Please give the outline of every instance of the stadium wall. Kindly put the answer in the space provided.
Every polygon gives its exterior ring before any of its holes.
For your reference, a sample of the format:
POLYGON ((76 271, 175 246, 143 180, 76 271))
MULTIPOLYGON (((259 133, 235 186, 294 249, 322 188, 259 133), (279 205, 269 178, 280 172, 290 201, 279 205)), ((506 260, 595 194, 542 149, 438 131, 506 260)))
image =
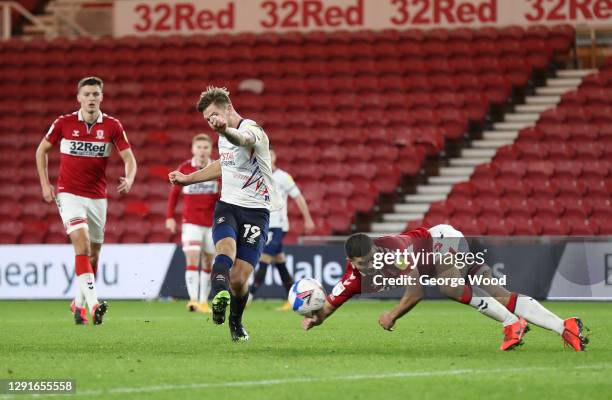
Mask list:
POLYGON ((251 0, 247 1, 227 0, 185 0, 180 2, 169 0, 124 0, 114 2, 114 36, 137 35, 212 34, 262 33, 267 32, 355 30, 458 28, 463 27, 476 28, 485 26, 500 27, 512 25, 528 26, 566 23, 583 27, 600 27, 609 26, 612 15, 612 3, 608 0, 552 0, 544 1, 522 0, 299 0, 251 0))
MULTIPOLYGON (((601 238, 584 239, 578 238, 470 238, 472 251, 486 249, 487 261, 497 276, 507 276, 507 288, 539 298, 587 300, 612 300, 612 240, 601 238)), ((180 247, 174 244, 109 244, 104 247, 97 276, 98 291, 104 299, 154 299, 160 297, 187 298, 184 280, 184 257, 180 247)), ((70 299, 74 291, 74 254, 70 245, 2 245, 0 249, 0 299, 70 299)), ((287 246, 287 267, 296 280, 305 277, 313 277, 323 283, 328 293, 344 272, 345 256, 341 245, 323 246, 287 246)), ((257 293, 259 298, 282 298, 285 293, 276 269, 269 268, 264 284, 257 293)), ((379 297, 395 298, 401 295, 401 291, 392 291, 374 296, 379 297)), ((435 289, 427 288, 427 296, 433 298, 440 297, 435 289)))

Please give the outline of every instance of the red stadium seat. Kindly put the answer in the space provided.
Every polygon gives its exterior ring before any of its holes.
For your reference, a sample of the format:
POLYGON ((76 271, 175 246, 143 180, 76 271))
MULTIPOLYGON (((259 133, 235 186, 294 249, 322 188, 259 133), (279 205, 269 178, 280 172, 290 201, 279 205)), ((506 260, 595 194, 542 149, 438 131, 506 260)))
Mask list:
POLYGON ((446 219, 452 215, 455 209, 455 201, 445 200, 443 201, 438 201, 431 204, 429 209, 426 214, 426 218, 442 220, 446 219))
POLYGON ((514 226, 508 222, 504 219, 500 219, 496 217, 479 217, 480 221, 484 224, 486 231, 487 236, 508 236, 514 234, 514 226))
POLYGON ((569 234, 573 236, 593 236, 597 234, 599 230, 598 226, 592 223, 588 219, 572 218, 567 218, 566 222, 570 230, 569 234))
POLYGON ((507 212, 507 218, 524 218, 529 219, 534 214, 535 210, 535 203, 528 201, 526 197, 506 196, 502 201, 507 212))
POLYGON ((502 219, 507 211, 506 204, 500 200, 496 199, 491 201, 482 201, 479 207, 476 207, 475 210, 479 208, 481 209, 478 219, 488 217, 494 217, 502 219))
POLYGON ((537 236, 541 234, 542 228, 532 220, 528 218, 523 218, 514 217, 506 219, 506 223, 512 224, 514 228, 514 235, 519 236, 537 236))
POLYGON ((484 164, 481 164, 476 167, 472 175, 472 178, 481 179, 490 179, 488 180, 494 179, 498 176, 499 172, 499 168, 497 167, 498 163, 488 163, 484 164))
MULTIPOLYGON (((3 200, 25 203, 25 216, 43 216, 44 208, 32 204, 41 199, 35 171, 20 172, 30 163, 29 158, 15 158, 15 150, 35 147, 41 138, 28 132, 43 132, 54 117, 73 107, 70 83, 86 71, 104 76, 107 81, 108 111, 118 114, 126 127, 142 172, 131 195, 121 199, 111 184, 123 173, 121 162, 111 161, 109 171, 109 233, 111 240, 148 241, 166 236, 164 232, 122 232, 127 223, 118 219, 131 215, 148 220, 161 213, 168 192, 167 173, 189 155, 189 132, 206 127, 189 99, 199 95, 202 80, 231 88, 235 102, 244 113, 264 125, 273 144, 278 148, 278 165, 290 169, 308 197, 324 199, 328 186, 315 185, 312 194, 303 189, 323 175, 329 184, 344 180, 358 192, 358 200, 348 206, 368 212, 379 194, 396 192, 402 175, 422 175, 425 156, 438 157, 450 141, 466 139, 468 122, 483 123, 491 103, 505 104, 513 85, 524 86, 532 70, 549 66, 552 51, 566 51, 574 36, 573 27, 537 27, 526 29, 516 27, 422 31, 418 29, 402 30, 297 34, 289 33, 172 36, 163 38, 106 38, 94 41, 88 39, 20 42, 15 51, 24 57, 0 57, 0 113, 0 128, 25 138, 1 147, 11 149, 6 166, 20 171, 18 176, 7 172, 0 178, 25 184, 1 195, 3 200), (256 95, 237 88, 241 80, 255 77, 264 80, 265 92, 256 95), (57 99, 52 103, 31 99, 20 108, 26 93, 34 92, 44 82, 42 96, 57 99), (207 49, 212 46, 223 49, 217 55, 236 62, 226 68, 214 68, 218 63, 207 49), (94 43, 98 51, 90 54, 94 43)), ((499 171, 494 167, 476 169, 474 191, 453 190, 452 199, 469 198, 480 193, 494 206, 501 196, 527 195, 536 190, 534 171, 525 182, 510 186, 512 177, 521 178, 525 160, 542 161, 548 154, 554 162, 566 162, 574 148, 585 167, 572 170, 568 163, 554 168, 554 179, 569 182, 609 175, 609 167, 592 160, 606 159, 609 151, 602 143, 612 143, 605 89, 609 78, 599 75, 585 80, 585 95, 565 95, 563 100, 582 108, 562 108, 563 125, 548 133, 545 142, 552 138, 567 139, 566 145, 518 146, 500 150, 494 159, 518 161, 518 165, 499 171), (601 145, 582 145, 588 141, 601 145)), ((603 196, 609 189, 602 179, 585 182, 588 196, 603 196)), ((490 228, 466 222, 467 229, 483 231, 490 228)), ((499 214, 494 207, 486 209, 482 216, 499 214)), ((554 193, 580 194, 571 187, 554 193)), ((331 226, 323 224, 320 232, 331 233, 331 226)), ((341 195, 340 185, 331 189, 334 196, 341 195)), ((334 228, 347 225, 345 221, 335 221, 334 228)), ((521 132, 519 143, 528 138, 521 132)), ((53 235, 48 235, 49 240, 60 240, 53 235)))
POLYGON ((471 199, 461 198, 457 198, 452 201, 452 206, 454 210, 452 214, 453 218, 457 217, 461 218, 466 216, 472 218, 473 218, 481 212, 482 207, 480 203, 475 201, 471 199))
POLYGON ((522 198, 531 194, 532 188, 528 181, 524 180, 520 181, 509 179, 501 179, 497 181, 498 186, 502 188, 504 193, 504 198, 522 198))

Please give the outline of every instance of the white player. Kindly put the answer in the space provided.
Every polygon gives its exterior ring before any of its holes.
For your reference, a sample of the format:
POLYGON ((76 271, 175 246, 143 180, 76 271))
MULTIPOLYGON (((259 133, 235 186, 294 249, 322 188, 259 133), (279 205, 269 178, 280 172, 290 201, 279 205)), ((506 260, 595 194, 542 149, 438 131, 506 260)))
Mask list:
POLYGON ((227 306, 230 305, 229 325, 232 341, 247 341, 249 336, 242 322, 242 317, 248 298, 248 279, 260 257, 267 238, 270 210, 282 207, 272 176, 271 159, 269 148, 269 140, 263 129, 252 120, 244 119, 238 114, 230 100, 228 91, 223 88, 209 87, 200 97, 197 108, 208 122, 209 126, 219 134, 218 144, 220 160, 199 171, 186 175, 177 170, 169 173, 169 179, 172 184, 188 185, 222 178, 221 200, 217 202, 215 209, 213 232, 216 254, 211 276, 213 298, 211 305, 213 323, 224 324, 227 306))
MULTIPOLYGON (((293 280, 287 269, 285 262, 286 258, 283 248, 283 239, 285 235, 289 230, 288 205, 288 197, 291 197, 296 203, 304 219, 304 227, 305 233, 309 234, 314 230, 315 226, 309 211, 308 205, 300 190, 290 174, 283 170, 275 166, 276 156, 275 152, 271 147, 273 177, 284 204, 282 209, 271 212, 268 239, 262 255, 259 261, 259 266, 255 274, 253 283, 250 289, 250 296, 253 297, 263 282, 267 271, 268 265, 274 264, 278 270, 284 287, 288 295, 290 289, 293 284, 293 280)), ((290 303, 286 302, 279 310, 286 311, 291 309, 290 303)))

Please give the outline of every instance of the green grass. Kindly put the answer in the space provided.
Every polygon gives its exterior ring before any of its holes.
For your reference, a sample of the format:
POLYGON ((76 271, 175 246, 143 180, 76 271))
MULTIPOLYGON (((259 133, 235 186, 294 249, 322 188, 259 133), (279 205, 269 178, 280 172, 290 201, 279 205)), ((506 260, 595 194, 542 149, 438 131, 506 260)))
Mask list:
MULTIPOLYGON (((73 326, 67 302, 0 302, 0 378, 74 378, 77 382, 77 395, 69 398, 114 399, 320 399, 440 399, 526 399, 533 398, 568 399, 605 399, 612 393, 612 317, 612 303, 546 303, 549 308, 563 317, 578 315, 591 327, 591 344, 588 352, 580 353, 564 349, 557 334, 534 327, 526 338, 526 344, 519 350, 505 353, 498 350, 501 340, 501 327, 469 307, 447 301, 423 302, 398 323, 394 332, 383 331, 376 323, 379 313, 394 304, 390 302, 350 301, 323 325, 308 332, 300 330, 300 318, 292 313, 274 311, 280 302, 257 302, 246 311, 245 323, 251 335, 249 343, 231 343, 227 326, 214 326, 206 315, 186 313, 183 302, 113 302, 103 326, 73 326)), ((28 398, 22 395, 4 398, 28 398)))

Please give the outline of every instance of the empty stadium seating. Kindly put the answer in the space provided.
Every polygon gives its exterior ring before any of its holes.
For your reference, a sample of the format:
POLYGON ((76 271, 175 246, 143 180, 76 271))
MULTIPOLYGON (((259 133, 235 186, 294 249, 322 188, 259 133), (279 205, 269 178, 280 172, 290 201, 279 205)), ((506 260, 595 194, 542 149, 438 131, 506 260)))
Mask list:
POLYGON ((612 210, 610 206, 612 191, 612 57, 599 72, 587 77, 578 89, 563 96, 561 103, 555 108, 543 113, 536 126, 522 130, 514 144, 500 148, 491 163, 478 166, 468 182, 456 184, 447 199, 432 205, 425 218, 425 224, 447 221, 456 224, 470 234, 507 235, 568 235, 583 236, 612 234, 612 210))
MULTIPOLYGON (((163 227, 165 197, 168 193, 167 172, 189 156, 189 141, 194 134, 208 129, 203 120, 193 109, 200 92, 208 83, 228 87, 239 112, 263 125, 277 150, 279 166, 294 175, 310 205, 320 235, 348 232, 356 211, 370 212, 381 193, 394 193, 402 175, 418 175, 425 157, 440 154, 448 140, 462 140, 470 121, 483 122, 492 104, 505 104, 513 87, 525 86, 535 70, 547 68, 555 54, 563 54, 570 46, 574 33, 570 27, 460 30, 356 32, 285 34, 150 37, 146 38, 56 40, 28 42, 14 40, 0 44, 0 126, 1 130, 0 171, 2 181, 17 189, 0 192, 0 242, 62 242, 60 220, 53 205, 42 204, 33 158, 35 148, 54 117, 78 109, 75 102, 76 82, 85 75, 98 75, 105 80, 103 111, 122 119, 139 163, 139 173, 132 193, 120 199, 113 188, 123 169, 119 157, 111 158, 108 174, 110 199, 107 232, 107 242, 136 242, 176 240, 163 227), (239 88, 247 79, 260 79, 265 87, 261 94, 239 88), (44 222, 46 227, 30 224, 32 217, 44 222)), ((599 143, 562 149, 540 145, 537 149, 513 147, 508 154, 535 157, 552 153, 559 159, 573 151, 586 161, 589 156, 608 154, 599 143)), ((587 107, 583 119, 570 116, 581 136, 593 135, 580 125, 604 119, 608 108, 587 107)), ((291 241, 304 232, 298 209, 291 203, 289 210, 292 221, 291 241)), ((492 197, 504 192, 500 188, 471 181, 471 191, 489 191, 492 197)), ((604 99, 605 94, 595 90, 572 98, 583 107, 591 98, 604 99)), ((569 116, 561 111, 548 115, 550 123, 569 116)), ((58 156, 51 155, 50 174, 57 174, 58 156)), ((498 176, 497 163, 489 169, 498 176)), ((543 139, 534 132, 530 140, 543 139)), ((610 130, 602 126, 597 135, 610 130)))

